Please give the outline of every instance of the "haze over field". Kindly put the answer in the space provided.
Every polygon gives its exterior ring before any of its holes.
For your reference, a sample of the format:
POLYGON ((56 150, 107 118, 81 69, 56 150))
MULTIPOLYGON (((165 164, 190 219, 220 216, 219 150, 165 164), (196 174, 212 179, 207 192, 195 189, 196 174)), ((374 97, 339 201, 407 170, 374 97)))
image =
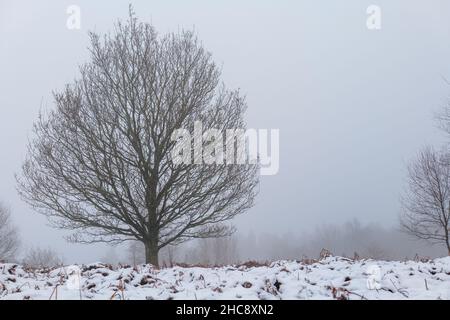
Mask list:
MULTIPOLYGON (((450 3, 445 0, 394 2, 386 0, 376 1, 382 11, 382 26, 380 30, 368 30, 366 26, 366 9, 373 1, 354 0, 336 3, 313 1, 229 1, 221 3, 208 1, 178 1, 131 1, 140 20, 152 23, 160 33, 194 28, 203 44, 213 54, 213 58, 222 68, 224 82, 231 88, 239 88, 246 95, 248 106, 246 117, 249 128, 280 129, 280 169, 278 175, 261 177, 260 192, 252 209, 234 220, 241 238, 254 236, 278 244, 273 250, 287 257, 294 257, 303 245, 283 244, 282 237, 300 243, 304 233, 312 234, 321 225, 341 225, 356 218, 364 225, 374 223, 386 229, 397 228, 401 206, 399 200, 406 178, 406 165, 424 145, 442 146, 446 138, 436 127, 433 114, 448 101, 450 88, 445 79, 450 79, 450 3)), ((114 21, 127 15, 129 2, 49 1, 0 1, 0 151, 0 200, 11 209, 13 222, 19 227, 23 250, 33 246, 52 247, 69 262, 89 262, 103 259, 109 249, 104 245, 77 245, 67 243, 63 238, 66 232, 48 227, 46 218, 33 212, 18 196, 14 174, 19 172, 26 153, 26 146, 40 109, 54 108, 51 92, 78 78, 78 65, 87 61, 89 41, 87 31, 91 30, 101 33, 112 30, 114 21), (81 30, 69 30, 66 26, 68 5, 77 4, 81 10, 81 30)), ((251 258, 251 250, 241 245, 242 259, 251 258)), ((430 249, 429 256, 440 255, 440 249, 430 249)), ((341 252, 346 249, 346 243, 342 242, 338 247, 341 252)), ((416 243, 412 241, 407 254, 411 254, 416 243)), ((317 245, 301 253, 313 253, 317 245)), ((254 258, 271 258, 262 254, 254 258)))

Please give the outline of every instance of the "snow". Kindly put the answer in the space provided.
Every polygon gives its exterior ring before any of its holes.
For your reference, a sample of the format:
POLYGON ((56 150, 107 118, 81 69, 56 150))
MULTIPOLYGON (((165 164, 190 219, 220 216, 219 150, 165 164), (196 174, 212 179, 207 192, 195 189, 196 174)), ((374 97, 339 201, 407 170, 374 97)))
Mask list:
POLYGON ((201 267, 177 267, 157 269, 150 265, 112 267, 101 263, 77 266, 68 266, 50 270, 29 270, 17 264, 0 264, 0 299, 81 299, 187 299, 357 299, 450 299, 450 257, 437 259, 426 262, 410 261, 400 261, 352 260, 340 257, 330 257, 311 263, 305 263, 293 261, 277 261, 265 266, 254 266, 248 265, 205 268, 201 267), (72 270, 81 270, 79 275, 72 270))

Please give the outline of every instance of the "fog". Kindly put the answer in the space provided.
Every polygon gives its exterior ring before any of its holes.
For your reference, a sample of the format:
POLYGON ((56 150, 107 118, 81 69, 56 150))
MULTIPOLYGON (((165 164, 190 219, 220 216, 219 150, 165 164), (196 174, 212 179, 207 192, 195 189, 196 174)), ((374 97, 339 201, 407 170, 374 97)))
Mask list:
MULTIPOLYGON (((235 237, 239 260, 252 259, 297 258, 318 255, 321 248, 326 246, 336 254, 353 255, 356 249, 369 256, 369 245, 374 244, 373 252, 384 252, 384 258, 412 257, 416 253, 426 256, 437 256, 441 252, 398 235, 399 197, 405 185, 406 165, 424 145, 440 145, 445 138, 435 125, 433 115, 449 98, 450 89, 445 79, 450 77, 450 2, 443 0, 419 1, 376 1, 381 10, 381 30, 368 30, 366 9, 374 1, 352 0, 343 2, 317 1, 179 1, 131 1, 139 19, 152 23, 160 33, 192 28, 223 69, 223 80, 230 88, 240 88, 246 95, 249 108, 246 113, 249 128, 280 129, 280 169, 277 175, 261 177, 260 191, 255 207, 233 220, 239 232, 235 237), (346 223, 355 218, 364 226, 373 226, 366 248, 356 248, 354 240, 342 234, 346 223), (260 245, 250 246, 248 237, 258 239, 260 245), (397 246, 395 252, 388 252, 388 246, 397 246), (330 239, 318 238, 322 234, 330 235, 330 239)), ((128 14, 128 1, 17 1, 0 0, 0 200, 10 208, 22 239, 22 252, 34 246, 54 248, 67 262, 89 262, 105 258, 110 249, 105 245, 81 245, 67 243, 62 237, 68 233, 48 227, 46 218, 32 211, 17 195, 14 174, 18 172, 25 156, 27 143, 40 110, 53 108, 52 90, 59 89, 77 77, 79 64, 88 60, 88 31, 105 32, 112 29, 114 21, 128 14), (68 5, 78 5, 81 10, 81 30, 71 30, 66 27, 68 5)), ((123 248, 118 248, 119 255, 124 255, 123 248)))

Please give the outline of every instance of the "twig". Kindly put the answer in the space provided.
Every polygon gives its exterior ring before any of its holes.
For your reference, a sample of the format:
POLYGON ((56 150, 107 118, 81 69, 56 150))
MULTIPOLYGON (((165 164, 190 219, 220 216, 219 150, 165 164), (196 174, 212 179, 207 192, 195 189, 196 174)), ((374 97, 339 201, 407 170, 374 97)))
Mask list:
POLYGON ((390 280, 394 287, 397 291, 398 292, 403 295, 403 296, 407 298, 410 297, 403 291, 405 290, 398 289, 394 282, 393 282, 391 278, 390 280))
POLYGON ((351 294, 355 295, 359 297, 363 300, 369 300, 363 295, 361 295, 354 292, 350 291, 347 290, 348 293, 351 294))
POLYGON ((53 290, 51 295, 49 299, 50 301, 52 298, 54 293, 55 295, 55 300, 58 300, 58 288, 59 284, 56 284, 54 289, 53 290))
POLYGON ((123 297, 119 294, 121 293, 115 292, 114 292, 110 298, 109 300, 112 300, 116 297, 114 296, 119 296, 120 299, 123 300, 123 297))

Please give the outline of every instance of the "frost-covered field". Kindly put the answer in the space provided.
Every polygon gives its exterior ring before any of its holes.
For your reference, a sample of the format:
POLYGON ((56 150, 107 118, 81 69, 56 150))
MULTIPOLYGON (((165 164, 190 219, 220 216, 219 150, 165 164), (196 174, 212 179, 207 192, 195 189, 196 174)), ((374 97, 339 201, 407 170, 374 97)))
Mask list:
POLYGON ((355 261, 338 257, 330 257, 310 264, 292 261, 277 261, 267 266, 255 266, 247 265, 212 268, 192 267, 175 267, 158 270, 148 265, 114 268, 99 263, 81 266, 80 289, 76 289, 78 278, 74 272, 69 278, 66 272, 77 268, 73 266, 46 271, 28 271, 19 265, 11 264, 0 264, 0 299, 95 299, 247 299, 450 299, 450 257, 438 259, 427 262, 392 262, 368 260, 355 261), (371 285, 380 288, 370 290, 368 286, 368 278, 371 285))

